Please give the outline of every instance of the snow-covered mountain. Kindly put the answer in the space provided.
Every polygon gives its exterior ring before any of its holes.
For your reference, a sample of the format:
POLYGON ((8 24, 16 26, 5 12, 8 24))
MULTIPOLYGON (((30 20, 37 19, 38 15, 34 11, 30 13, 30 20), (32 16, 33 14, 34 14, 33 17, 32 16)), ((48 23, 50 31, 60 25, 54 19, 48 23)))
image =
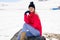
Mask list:
POLYGON ((58 0, 50 0, 46 1, 32 0, 19 0, 16 2, 6 2, 0 1, 0 40, 10 40, 16 32, 20 30, 23 26, 24 22, 24 13, 27 9, 28 11, 28 6, 30 1, 34 1, 34 3, 36 6, 36 11, 37 13, 40 17, 43 29, 43 34, 44 32, 53 33, 60 34, 60 10, 52 10, 52 8, 60 6, 60 1, 58 0))

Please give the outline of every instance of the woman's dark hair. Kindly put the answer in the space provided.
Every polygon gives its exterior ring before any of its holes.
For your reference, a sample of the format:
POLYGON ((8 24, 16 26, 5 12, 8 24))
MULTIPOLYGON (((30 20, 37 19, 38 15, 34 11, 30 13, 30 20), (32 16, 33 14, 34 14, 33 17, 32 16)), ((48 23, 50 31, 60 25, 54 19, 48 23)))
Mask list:
POLYGON ((29 7, 27 8, 33 7, 35 10, 35 6, 33 2, 30 2, 29 7))

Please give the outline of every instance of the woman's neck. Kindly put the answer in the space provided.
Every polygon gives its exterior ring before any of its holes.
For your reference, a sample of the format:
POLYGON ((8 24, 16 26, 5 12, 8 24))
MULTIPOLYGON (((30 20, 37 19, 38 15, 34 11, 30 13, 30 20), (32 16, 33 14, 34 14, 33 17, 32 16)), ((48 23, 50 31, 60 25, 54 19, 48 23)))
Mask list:
POLYGON ((36 12, 29 12, 33 14, 36 12))

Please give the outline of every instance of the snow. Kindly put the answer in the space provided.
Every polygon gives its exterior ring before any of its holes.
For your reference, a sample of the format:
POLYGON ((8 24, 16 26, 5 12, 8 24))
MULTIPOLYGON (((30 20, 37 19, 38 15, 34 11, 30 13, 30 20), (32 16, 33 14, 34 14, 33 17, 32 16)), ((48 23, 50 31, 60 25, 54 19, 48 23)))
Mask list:
MULTIPOLYGON (((37 13, 40 17, 43 29, 43 33, 46 32, 53 33, 60 34, 60 10, 51 10, 52 8, 57 7, 60 5, 60 1, 58 0, 51 0, 39 2, 38 0, 24 0, 26 1, 22 0, 20 2, 20 0, 16 2, 6 2, 8 3, 4 2, 0 2, 0 40, 10 40, 16 32, 20 30, 22 27, 24 23, 24 13, 27 9, 28 11, 28 6, 30 1, 34 1, 35 5, 36 5, 36 9, 37 13)), ((53 39, 55 40, 54 37, 53 39)), ((47 40, 48 40, 48 39, 47 38, 47 40)))

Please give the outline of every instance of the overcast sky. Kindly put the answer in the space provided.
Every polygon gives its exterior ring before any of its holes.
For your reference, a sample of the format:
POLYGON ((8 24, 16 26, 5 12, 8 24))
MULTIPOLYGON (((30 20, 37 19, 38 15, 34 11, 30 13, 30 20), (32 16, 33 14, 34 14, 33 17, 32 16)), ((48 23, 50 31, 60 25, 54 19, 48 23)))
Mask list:
POLYGON ((15 2, 20 0, 0 0, 0 2, 15 2))

